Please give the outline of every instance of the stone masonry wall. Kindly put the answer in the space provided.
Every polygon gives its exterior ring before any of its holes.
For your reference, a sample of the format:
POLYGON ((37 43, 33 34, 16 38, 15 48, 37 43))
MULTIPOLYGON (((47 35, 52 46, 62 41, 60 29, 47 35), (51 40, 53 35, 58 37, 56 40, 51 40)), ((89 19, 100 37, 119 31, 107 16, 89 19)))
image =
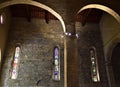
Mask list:
POLYGON ((16 18, 14 17, 11 22, 11 27, 9 31, 9 35, 8 40, 6 51, 4 55, 4 58, 5 60, 3 64, 2 71, 2 75, 1 86, 6 87, 37 87, 35 86, 42 87, 63 87, 64 82, 63 75, 63 51, 63 39, 61 36, 63 33, 62 27, 59 21, 57 20, 50 20, 49 24, 46 23, 45 20, 36 19, 32 19, 31 22, 29 22, 24 18, 16 18), (60 52, 61 70, 61 80, 57 82, 52 80, 53 67, 53 50, 55 46, 59 46, 60 48, 60 52), (10 77, 10 72, 12 68, 12 64, 14 53, 15 47, 17 43, 20 43, 21 45, 20 60, 18 74, 18 78, 15 80, 11 80, 10 77))
POLYGON ((93 23, 86 23, 85 27, 84 25, 83 27, 80 22, 77 22, 76 25, 77 33, 79 34, 78 43, 78 50, 79 66, 79 87, 108 87, 108 83, 107 80, 105 60, 103 50, 103 44, 100 31, 99 24, 93 23), (90 52, 89 52, 91 47, 93 47, 93 45, 96 49, 97 53, 98 65, 100 77, 100 82, 93 82, 91 76, 91 67, 90 67, 91 65, 90 52))

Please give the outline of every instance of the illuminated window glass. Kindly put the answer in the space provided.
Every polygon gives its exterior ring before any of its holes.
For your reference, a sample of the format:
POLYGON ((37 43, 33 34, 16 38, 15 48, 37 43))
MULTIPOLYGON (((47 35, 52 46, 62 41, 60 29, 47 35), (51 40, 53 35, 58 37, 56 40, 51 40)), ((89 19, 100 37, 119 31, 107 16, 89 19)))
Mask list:
POLYGON ((59 49, 60 48, 56 47, 54 49, 54 67, 53 76, 53 80, 58 81, 60 80, 60 57, 59 52, 60 54, 59 49))
POLYGON ((16 79, 18 74, 18 66, 20 53, 20 46, 16 46, 14 56, 12 67, 11 78, 12 79, 16 79))
POLYGON ((3 20, 4 20, 2 13, 0 16, 0 24, 3 24, 3 20))
POLYGON ((91 74, 93 82, 99 82, 100 80, 98 66, 96 53, 96 49, 95 48, 91 48, 90 50, 91 62, 91 74))

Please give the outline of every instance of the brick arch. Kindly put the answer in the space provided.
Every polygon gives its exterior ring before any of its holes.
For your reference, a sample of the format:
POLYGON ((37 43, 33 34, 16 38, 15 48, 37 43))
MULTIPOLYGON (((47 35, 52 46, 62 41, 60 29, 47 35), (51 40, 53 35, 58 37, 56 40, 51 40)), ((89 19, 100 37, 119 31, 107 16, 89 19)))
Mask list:
POLYGON ((108 13, 111 15, 120 23, 120 18, 119 14, 115 12, 115 11, 108 7, 103 5, 97 4, 90 4, 88 5, 87 5, 81 8, 78 12, 79 13, 84 10, 87 9, 94 8, 99 9, 108 13))
POLYGON ((26 4, 36 6, 44 9, 48 11, 52 14, 57 18, 58 18, 59 22, 60 21, 63 28, 63 32, 66 32, 65 24, 61 16, 55 11, 51 8, 41 3, 35 1, 29 0, 9 0, 11 1, 7 1, 0 4, 0 9, 4 8, 11 5, 20 4, 26 4))

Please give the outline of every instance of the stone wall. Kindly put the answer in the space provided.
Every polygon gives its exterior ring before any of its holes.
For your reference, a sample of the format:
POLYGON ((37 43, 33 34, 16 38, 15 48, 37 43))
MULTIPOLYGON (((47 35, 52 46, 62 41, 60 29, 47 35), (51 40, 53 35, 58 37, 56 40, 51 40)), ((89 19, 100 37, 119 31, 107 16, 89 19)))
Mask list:
MULTIPOLYGON (((103 40, 105 58, 106 60, 109 64, 108 68, 107 66, 107 70, 109 81, 109 85, 110 83, 111 87, 116 87, 114 86, 115 84, 114 76, 113 69, 113 68, 110 63, 114 61, 111 61, 112 55, 114 49, 120 41, 120 26, 118 22, 115 18, 110 15, 106 13, 104 13, 101 19, 100 24, 100 28, 103 40)), ((118 59, 116 60, 119 61, 118 59)), ((118 58, 120 57, 116 57, 118 58)))
MULTIPOLYGON (((4 54, 5 44, 6 44, 6 40, 7 40, 7 34, 8 34, 9 25, 10 25, 10 14, 8 8, 0 9, 0 15, 3 15, 3 21, 5 22, 3 24, 0 24, 0 39, 1 41, 0 41, 1 57, 3 57, 3 54, 4 54)), ((1 58, 2 59, 2 58, 1 58)), ((1 61, 1 60, 0 60, 1 61)))
POLYGON ((77 32, 79 36, 78 41, 78 50, 79 66, 79 87, 108 87, 108 84, 106 74, 106 68, 104 55, 103 50, 103 44, 100 31, 99 24, 93 23, 86 23, 85 27, 84 25, 83 27, 80 22, 77 22, 76 25, 77 32), (96 83, 92 81, 91 74, 91 67, 90 67, 91 65, 90 52, 89 52, 91 47, 93 47, 93 45, 96 49, 97 53, 98 65, 100 77, 100 82, 96 82, 96 83))
POLYGON ((100 28, 101 32, 104 45, 104 50, 105 56, 107 61, 109 61, 111 60, 106 58, 108 58, 108 54, 112 55, 110 54, 112 53, 108 50, 113 49, 112 47, 113 47, 119 42, 120 42, 120 26, 118 22, 115 18, 110 15, 106 13, 104 13, 101 19, 100 24, 100 28), (115 45, 113 46, 111 45, 115 45))
POLYGON ((4 55, 4 63, 2 71, 2 75, 1 86, 8 87, 32 87, 36 86, 43 87, 63 87, 64 83, 63 74, 64 73, 63 68, 63 51, 64 53, 63 44, 63 38, 60 36, 63 34, 63 30, 61 25, 59 21, 57 20, 50 20, 49 24, 46 23, 45 20, 36 19, 32 19, 31 22, 29 22, 24 18, 17 18, 13 17, 11 23, 11 27, 9 31, 9 35, 8 39, 9 39, 7 44, 6 51, 4 55), (54 66, 53 65, 53 50, 55 46, 59 46, 60 48, 60 52, 61 70, 61 80, 57 82, 52 80, 52 75, 54 66), (21 45, 20 60, 18 74, 18 78, 15 80, 10 79, 10 72, 12 68, 12 64, 14 53, 15 47, 17 43, 20 43, 21 45))

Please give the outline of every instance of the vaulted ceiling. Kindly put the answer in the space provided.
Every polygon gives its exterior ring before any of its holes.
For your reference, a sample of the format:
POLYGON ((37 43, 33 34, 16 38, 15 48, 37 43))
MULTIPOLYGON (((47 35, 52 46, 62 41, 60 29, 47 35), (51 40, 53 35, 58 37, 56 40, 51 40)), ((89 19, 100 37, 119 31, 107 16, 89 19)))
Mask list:
MULTIPOLYGON (((29 5, 25 5, 19 4, 20 5, 16 5, 10 6, 10 10, 12 15, 12 17, 24 17, 29 21, 31 21, 32 18, 36 18, 45 19, 47 24, 48 22, 49 24, 49 20, 57 20, 57 18, 47 11, 41 8, 29 5)), ((82 23, 83 25, 88 22, 100 23, 99 22, 100 20, 102 15, 102 11, 101 10, 93 9, 89 9, 85 10, 79 13, 76 17, 76 21, 78 21, 82 23)))

